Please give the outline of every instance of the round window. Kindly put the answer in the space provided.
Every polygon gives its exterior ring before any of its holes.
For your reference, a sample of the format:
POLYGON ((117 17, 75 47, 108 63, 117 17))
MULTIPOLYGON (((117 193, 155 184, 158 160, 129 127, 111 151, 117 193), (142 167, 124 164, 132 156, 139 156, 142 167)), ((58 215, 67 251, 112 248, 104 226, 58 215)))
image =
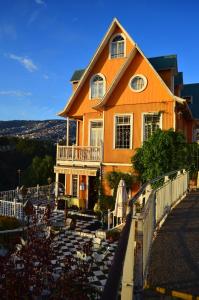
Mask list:
POLYGON ((147 82, 146 76, 145 78, 143 75, 136 75, 132 77, 130 81, 130 85, 131 89, 135 92, 139 92, 143 91, 146 88, 147 82))

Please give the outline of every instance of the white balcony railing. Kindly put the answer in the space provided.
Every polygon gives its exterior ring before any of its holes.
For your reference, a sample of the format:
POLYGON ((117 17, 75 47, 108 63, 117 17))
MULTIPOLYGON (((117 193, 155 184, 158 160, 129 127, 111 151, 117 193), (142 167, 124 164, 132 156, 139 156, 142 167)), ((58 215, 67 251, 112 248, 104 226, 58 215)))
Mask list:
POLYGON ((88 146, 90 147, 84 146, 63 146, 57 145, 57 162, 58 160, 65 161, 85 161, 98 162, 102 161, 102 147, 88 146))

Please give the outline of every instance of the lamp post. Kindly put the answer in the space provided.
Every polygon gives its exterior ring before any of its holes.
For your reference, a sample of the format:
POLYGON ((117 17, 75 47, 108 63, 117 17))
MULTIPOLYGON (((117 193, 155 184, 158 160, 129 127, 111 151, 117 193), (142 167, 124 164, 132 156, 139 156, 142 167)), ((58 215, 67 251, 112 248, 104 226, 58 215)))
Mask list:
POLYGON ((23 237, 24 239, 24 212, 25 214, 24 207, 24 201, 27 194, 27 188, 24 186, 23 185, 20 189, 20 193, 22 198, 23 209, 22 220, 22 225, 23 237))
POLYGON ((18 185, 20 188, 21 180, 21 169, 19 169, 17 170, 18 176, 18 185))

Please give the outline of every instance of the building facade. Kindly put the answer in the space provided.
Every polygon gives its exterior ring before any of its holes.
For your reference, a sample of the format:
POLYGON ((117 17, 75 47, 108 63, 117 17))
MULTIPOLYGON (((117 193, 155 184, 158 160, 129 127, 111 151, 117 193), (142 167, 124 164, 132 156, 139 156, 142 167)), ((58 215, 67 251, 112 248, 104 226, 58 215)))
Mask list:
MULTIPOLYGON (((75 204, 82 207, 93 208, 97 198, 96 189, 96 176, 99 176, 103 186, 104 193, 110 195, 111 191, 106 181, 106 173, 112 171, 118 171, 132 173, 131 157, 135 154, 135 149, 141 146, 143 142, 149 138, 158 127, 164 130, 172 128, 184 132, 188 142, 192 142, 194 131, 197 123, 193 116, 189 105, 190 95, 181 94, 184 87, 182 73, 178 71, 176 55, 147 58, 122 26, 117 19, 114 19, 103 39, 86 69, 75 71, 71 79, 73 87, 73 92, 64 109, 58 114, 63 118, 76 120, 76 141, 75 145, 69 145, 69 126, 67 126, 67 136, 66 145, 57 145, 57 154, 55 170, 56 176, 56 182, 60 182, 60 176, 64 176, 65 194, 72 195, 75 204)), ((137 190, 134 185, 131 192, 137 190)))

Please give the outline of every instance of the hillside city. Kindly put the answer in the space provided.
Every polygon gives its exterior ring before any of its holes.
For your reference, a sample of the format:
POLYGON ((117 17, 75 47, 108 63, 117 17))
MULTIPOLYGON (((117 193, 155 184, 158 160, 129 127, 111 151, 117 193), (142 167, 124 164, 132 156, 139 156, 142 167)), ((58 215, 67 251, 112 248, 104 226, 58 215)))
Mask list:
MULTIPOLYGON (((54 142, 56 142, 64 140, 66 135, 66 121, 64 120, 49 120, 35 121, 29 120, 31 121, 23 120, 15 120, 13 121, 0 121, 0 137, 10 136, 15 137, 34 139, 43 140, 50 140, 54 142)), ((74 123, 70 123, 71 127, 72 132, 74 128, 74 123)))

